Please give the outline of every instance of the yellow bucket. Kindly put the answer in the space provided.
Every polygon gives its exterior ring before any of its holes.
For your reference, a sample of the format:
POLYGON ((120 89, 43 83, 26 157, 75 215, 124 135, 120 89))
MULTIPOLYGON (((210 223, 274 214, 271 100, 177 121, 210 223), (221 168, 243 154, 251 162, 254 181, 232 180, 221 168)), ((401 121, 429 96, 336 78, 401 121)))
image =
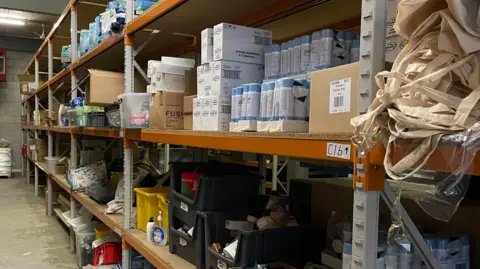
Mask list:
POLYGON ((95 227, 94 228, 96 235, 96 240, 100 239, 109 235, 110 230, 107 226, 103 225, 99 225, 95 227))
POLYGON ((150 218, 153 217, 155 222, 157 222, 157 219, 160 209, 163 213, 162 226, 168 230, 168 207, 166 201, 168 199, 169 191, 169 187, 154 187, 152 188, 135 188, 134 190, 137 195, 136 199, 137 203, 137 228, 145 232, 147 224, 150 218), (163 201, 162 206, 158 206, 162 203, 159 201, 163 201), (163 197, 163 199, 159 199, 159 197, 163 197))

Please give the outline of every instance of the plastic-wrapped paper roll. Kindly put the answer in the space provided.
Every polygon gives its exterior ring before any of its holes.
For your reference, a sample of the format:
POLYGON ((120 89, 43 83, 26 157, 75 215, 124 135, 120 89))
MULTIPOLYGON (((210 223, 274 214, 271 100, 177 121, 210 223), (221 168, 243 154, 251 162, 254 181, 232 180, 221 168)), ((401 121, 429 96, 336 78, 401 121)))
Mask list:
POLYGON ((345 32, 345 47, 346 57, 344 61, 344 64, 348 64, 350 61, 350 53, 353 42, 353 41, 355 38, 355 34, 354 34, 350 32, 345 32))
POLYGON ((257 120, 259 116, 260 108, 261 86, 261 84, 255 83, 250 83, 252 84, 248 84, 248 89, 249 87, 247 98, 247 103, 246 120, 257 120))
POLYGON ((247 112, 247 102, 248 98, 249 86, 246 84, 241 86, 243 89, 242 94, 242 98, 241 103, 242 101, 241 111, 241 115, 240 120, 246 120, 247 112))
POLYGON ((311 37, 310 35, 306 35, 301 37, 300 54, 301 59, 300 68, 300 73, 303 74, 308 72, 310 62, 311 44, 311 37))
POLYGON ((288 75, 290 62, 289 51, 289 43, 287 42, 285 42, 281 44, 281 72, 280 76, 283 77, 288 75))
POLYGON ((242 103, 243 93, 243 87, 232 88, 232 120, 233 122, 237 122, 240 120, 241 116, 242 103))
POLYGON ((280 77, 281 75, 281 50, 280 45, 276 44, 269 46, 271 47, 270 51, 271 55, 270 62, 270 75, 269 79, 275 79, 280 77))
POLYGON ((333 40, 335 35, 333 30, 329 29, 325 29, 320 31, 314 32, 312 36, 311 50, 310 59, 310 70, 312 71, 316 70, 320 70, 328 68, 332 66, 332 62, 333 40))
POLYGON ((273 117, 273 108, 274 96, 275 82, 268 82, 270 83, 266 83, 267 92, 266 93, 267 98, 266 103, 266 117, 265 121, 271 121, 273 117))
POLYGON ((306 80, 295 80, 293 84, 292 94, 293 96, 293 107, 294 105, 293 112, 293 118, 289 118, 287 119, 298 120, 304 120, 308 117, 307 110, 306 100, 309 93, 309 82, 306 80))
POLYGON ((386 265, 386 269, 398 269, 399 267, 399 252, 398 245, 394 244, 388 244, 385 253, 385 257, 384 255, 386 265))
POLYGON ((340 31, 336 33, 335 38, 333 42, 332 59, 332 67, 343 65, 347 63, 346 61, 347 59, 348 50, 346 50, 346 41, 345 43, 346 37, 346 32, 340 31))
POLYGON ((299 74, 301 69, 301 54, 302 38, 300 37, 293 40, 293 47, 291 51, 291 70, 290 74, 293 75, 299 74))
POLYGON ((259 118, 257 119, 260 121, 264 121, 266 120, 267 110, 267 99, 268 93, 267 95, 268 90, 267 83, 263 83, 261 87, 260 106, 259 118))
POLYGON ((360 45, 360 40, 358 39, 354 39, 351 46, 350 53, 349 62, 352 63, 357 62, 359 61, 360 45))
POLYGON ((295 40, 290 40, 286 43, 288 43, 288 64, 285 66, 287 67, 286 76, 294 75, 293 74, 293 66, 294 58, 295 44, 295 40))
POLYGON ((275 105, 279 104, 278 105, 278 120, 285 120, 293 118, 294 112, 294 97, 292 93, 293 89, 294 79, 280 79, 275 82, 275 99, 276 97, 275 105))
POLYGON ((343 249, 342 260, 342 269, 351 269, 352 267, 352 244, 350 243, 344 243, 343 249))

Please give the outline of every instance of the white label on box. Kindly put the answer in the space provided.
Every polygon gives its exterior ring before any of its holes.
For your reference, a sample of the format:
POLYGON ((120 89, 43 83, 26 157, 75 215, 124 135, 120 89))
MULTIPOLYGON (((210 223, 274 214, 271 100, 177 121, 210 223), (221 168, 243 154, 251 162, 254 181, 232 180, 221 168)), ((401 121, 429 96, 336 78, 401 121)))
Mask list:
POLYGON ((345 159, 350 160, 351 156, 351 145, 343 144, 331 143, 327 143, 327 150, 326 155, 329 157, 345 159))
POLYGON ((181 202, 180 206, 182 210, 185 210, 183 211, 188 212, 188 205, 183 202, 181 202))
POLYGON ((220 260, 217 260, 217 265, 218 269, 227 269, 227 267, 226 263, 220 260))
POLYGON ((330 93, 329 114, 350 112, 350 107, 351 85, 351 78, 344 78, 346 79, 336 80, 330 82, 330 93))
POLYGON ((179 238, 179 244, 183 246, 187 246, 187 241, 185 239, 181 238, 179 238))

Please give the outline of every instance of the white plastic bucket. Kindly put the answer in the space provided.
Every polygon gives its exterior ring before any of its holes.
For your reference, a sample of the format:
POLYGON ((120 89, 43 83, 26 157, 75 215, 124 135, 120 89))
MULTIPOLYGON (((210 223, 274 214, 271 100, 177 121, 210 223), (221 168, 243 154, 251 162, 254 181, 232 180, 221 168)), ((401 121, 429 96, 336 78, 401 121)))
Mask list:
POLYGON ((121 119, 121 128, 149 128, 149 113, 151 97, 151 93, 125 93, 120 95, 119 96, 120 109, 121 119))
POLYGON ((50 174, 55 173, 55 169, 57 164, 60 159, 60 157, 45 157, 46 162, 47 166, 47 173, 50 174))

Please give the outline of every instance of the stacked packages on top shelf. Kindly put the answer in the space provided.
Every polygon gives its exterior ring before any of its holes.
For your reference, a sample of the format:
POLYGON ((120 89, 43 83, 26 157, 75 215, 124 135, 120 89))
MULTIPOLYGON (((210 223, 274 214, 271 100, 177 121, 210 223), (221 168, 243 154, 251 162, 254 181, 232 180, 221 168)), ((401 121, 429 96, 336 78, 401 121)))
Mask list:
POLYGON ((264 30, 225 23, 221 23, 211 28, 202 31, 202 65, 197 67, 197 91, 198 97, 193 99, 193 130, 222 131, 230 131, 230 125, 232 106, 232 89, 243 84, 254 83, 261 83, 264 76, 264 47, 271 44, 272 40, 272 32, 264 30))
POLYGON ((153 94, 153 99, 150 104, 149 111, 149 127, 155 129, 184 129, 183 115, 184 107, 183 108, 184 96, 194 94, 194 90, 190 82, 194 77, 193 69, 196 62, 192 59, 169 57, 162 57, 160 62, 152 60, 148 61, 147 75, 150 79, 150 83, 147 87, 148 94, 153 94))

